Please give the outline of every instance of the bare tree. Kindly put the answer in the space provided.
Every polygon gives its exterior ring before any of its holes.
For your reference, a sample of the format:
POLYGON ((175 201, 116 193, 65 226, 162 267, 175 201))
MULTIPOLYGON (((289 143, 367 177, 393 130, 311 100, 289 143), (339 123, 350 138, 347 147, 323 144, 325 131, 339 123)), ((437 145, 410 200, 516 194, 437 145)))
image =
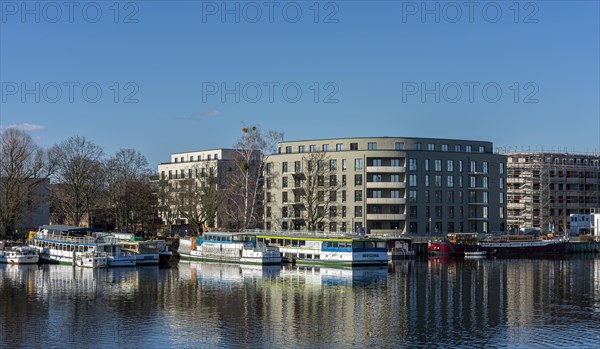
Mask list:
POLYGON ((109 207, 115 220, 116 227, 129 227, 133 220, 134 208, 142 198, 138 196, 134 188, 134 183, 148 185, 150 172, 148 168, 148 163, 145 157, 138 152, 132 149, 121 149, 111 158, 107 162, 105 167, 106 189, 106 195, 109 207))
POLYGON ((335 160, 331 160, 324 152, 315 152, 303 157, 301 172, 294 175, 294 193, 296 202, 301 203, 300 207, 294 208, 302 213, 294 212, 295 215, 301 217, 309 231, 324 230, 323 222, 335 222, 338 215, 336 203, 341 185, 337 176, 337 164, 335 160))
POLYGON ((101 147, 80 136, 73 136, 62 143, 57 147, 58 163, 56 174, 56 182, 53 189, 53 206, 59 213, 74 225, 79 226, 84 215, 88 215, 88 224, 90 223, 92 207, 98 203, 98 197, 102 187, 102 161, 103 151, 101 147))
POLYGON ((275 131, 264 132, 255 126, 242 128, 242 137, 233 145, 237 155, 234 164, 234 171, 228 174, 228 201, 225 206, 230 225, 242 229, 254 228, 262 222, 261 217, 264 191, 263 184, 263 171, 269 155, 275 152, 278 142, 283 141, 283 133, 275 131))
POLYGON ((206 176, 198 178, 188 177, 177 182, 178 188, 173 190, 171 197, 173 205, 180 217, 186 218, 187 222, 193 226, 197 232, 203 233, 206 228, 215 226, 216 219, 219 208, 223 198, 219 191, 217 180, 213 173, 206 176))
POLYGON ((0 233, 13 233, 23 218, 36 209, 40 202, 36 202, 34 195, 35 189, 49 178, 53 174, 56 162, 55 150, 44 151, 33 141, 31 137, 22 131, 13 128, 9 128, 0 134, 0 233))

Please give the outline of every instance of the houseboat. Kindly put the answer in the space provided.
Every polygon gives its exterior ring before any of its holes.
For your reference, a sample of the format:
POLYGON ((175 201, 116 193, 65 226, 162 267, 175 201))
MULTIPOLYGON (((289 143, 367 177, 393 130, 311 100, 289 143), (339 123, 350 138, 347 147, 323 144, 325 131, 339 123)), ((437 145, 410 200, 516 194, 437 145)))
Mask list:
POLYGON ((568 239, 561 237, 555 237, 537 238, 527 235, 504 235, 491 237, 487 237, 480 239, 477 233, 450 233, 444 238, 429 241, 428 246, 428 250, 430 254, 454 255, 459 255, 463 256, 467 253, 474 252, 484 252, 489 255, 494 255, 500 257, 524 257, 554 254, 567 254, 568 239))
POLYGON ((129 251, 137 256, 140 265, 155 265, 157 264, 162 267, 167 267, 173 254, 169 250, 165 240, 144 240, 142 232, 130 233, 120 233, 114 232, 110 235, 113 236, 129 251), (156 262, 155 256, 155 252, 158 252, 158 262, 156 262), (152 256, 142 256, 149 253, 152 256), (142 244, 137 244, 138 242, 142 244))
POLYGON ((78 252, 75 257, 76 265, 81 267, 94 268, 103 268, 108 267, 108 257, 106 253, 95 251, 91 252, 78 252))
POLYGON ((361 237, 354 235, 323 233, 299 233, 285 232, 280 234, 261 235, 257 236, 258 241, 267 245, 278 249, 283 259, 294 263, 316 265, 347 266, 370 265, 384 265, 388 263, 387 244, 385 239, 361 237))
POLYGON ((123 250, 132 253, 136 258, 136 265, 159 265, 160 260, 159 257, 159 247, 156 241, 149 240, 147 241, 120 241, 123 250))
POLYGON ((39 254, 37 249, 27 246, 13 246, 9 248, 4 249, 4 244, 0 243, 0 263, 17 264, 34 264, 38 263, 39 259, 39 254))
POLYGON ((281 263, 281 256, 277 249, 268 247, 262 242, 257 241, 257 235, 249 233, 241 233, 212 232, 208 233, 204 233, 202 237, 184 237, 180 238, 179 247, 178 251, 182 259, 193 260, 223 262, 250 264, 262 264, 264 265, 281 263))
POLYGON ((412 248, 412 240, 409 238, 386 238, 387 246, 387 251, 388 259, 391 260, 403 259, 410 258, 415 256, 415 252, 412 248))

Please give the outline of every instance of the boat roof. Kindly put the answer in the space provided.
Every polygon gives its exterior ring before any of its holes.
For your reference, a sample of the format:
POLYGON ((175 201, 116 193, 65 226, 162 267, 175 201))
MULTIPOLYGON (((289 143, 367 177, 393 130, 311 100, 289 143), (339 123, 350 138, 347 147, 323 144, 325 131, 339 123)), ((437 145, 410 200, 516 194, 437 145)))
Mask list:
POLYGON ((227 236, 244 235, 255 236, 258 234, 251 232, 206 232, 202 234, 204 235, 219 236, 227 236))
POLYGON ((386 241, 381 238, 367 237, 356 234, 350 233, 342 233, 334 232, 336 233, 316 232, 285 232, 266 232, 263 234, 259 234, 256 236, 263 238, 271 238, 292 239, 315 240, 323 240, 327 241, 334 240, 360 240, 371 241, 375 240, 380 241, 386 241))
POLYGON ((59 231, 62 232, 83 233, 97 231, 91 228, 85 228, 73 226, 65 225, 43 225, 39 227, 39 231, 40 230, 59 231))

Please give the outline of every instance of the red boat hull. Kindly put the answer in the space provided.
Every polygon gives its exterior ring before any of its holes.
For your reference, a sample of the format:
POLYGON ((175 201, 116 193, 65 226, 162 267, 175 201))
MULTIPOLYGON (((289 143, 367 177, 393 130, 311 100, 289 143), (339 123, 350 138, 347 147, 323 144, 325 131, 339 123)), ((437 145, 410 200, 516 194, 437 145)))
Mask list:
POLYGON ((524 257, 546 255, 562 255, 567 254, 568 242, 564 240, 543 240, 541 241, 513 242, 508 241, 504 242, 480 242, 476 244, 451 243, 447 241, 432 241, 428 243, 428 250, 430 254, 455 255, 464 255, 465 252, 485 252, 500 257, 524 257))
POLYGON ((448 255, 452 254, 452 249, 449 243, 445 241, 429 241, 428 244, 428 252, 429 254, 438 255, 448 255))

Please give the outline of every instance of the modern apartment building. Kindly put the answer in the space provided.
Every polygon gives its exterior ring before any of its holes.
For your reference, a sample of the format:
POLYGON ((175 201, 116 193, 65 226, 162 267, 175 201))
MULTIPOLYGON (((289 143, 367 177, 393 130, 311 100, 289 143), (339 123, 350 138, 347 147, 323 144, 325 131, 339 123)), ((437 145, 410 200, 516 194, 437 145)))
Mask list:
MULTIPOLYGON (((199 187, 205 185, 206 178, 215 178, 218 187, 224 185, 227 172, 232 171, 236 155, 235 149, 215 149, 210 150, 176 153, 171 154, 171 158, 170 162, 158 164, 158 168, 159 182, 162 183, 163 189, 159 186, 158 191, 159 199, 159 205, 162 209, 159 215, 165 224, 190 224, 187 218, 180 214, 178 209, 179 201, 173 199, 183 191, 187 180, 194 179, 193 185, 199 187)), ((217 214, 216 223, 216 227, 219 224, 220 218, 217 214)), ((199 201, 197 205, 202 205, 199 201)), ((190 193, 193 197, 194 192, 190 193)))
POLYGON ((544 231, 569 232, 570 214, 590 214, 590 209, 600 207, 600 155, 590 155, 548 152, 505 152, 508 158, 507 167, 508 208, 508 228, 538 228, 544 231))
POLYGON ((363 227, 371 235, 414 234, 444 234, 450 232, 481 232, 504 231, 506 226, 505 156, 493 153, 492 142, 462 140, 417 138, 374 137, 293 141, 280 143, 278 153, 269 156, 266 171, 265 228, 275 230, 314 230, 350 232, 363 227))

